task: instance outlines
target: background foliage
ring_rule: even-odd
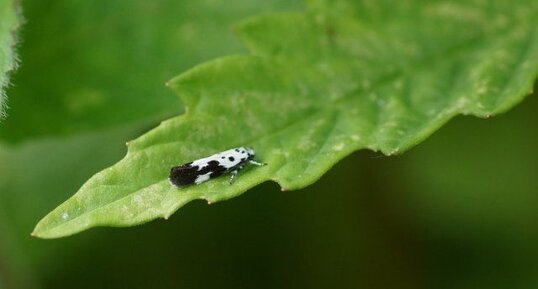
[[[301,191],[279,193],[276,185],[268,183],[254,188],[251,193],[230,202],[208,206],[201,202],[194,202],[169,220],[123,230],[99,229],[66,239],[47,241],[33,239],[28,235],[37,219],[70,195],[93,173],[113,163],[125,153],[124,142],[146,131],[165,115],[177,113],[180,109],[173,106],[150,107],[131,119],[128,112],[115,118],[113,109],[102,103],[85,100],[80,109],[56,109],[61,99],[76,101],[80,94],[62,93],[62,81],[75,90],[82,87],[105,89],[109,78],[100,78],[104,68],[82,56],[84,45],[69,52],[76,56],[67,58],[69,46],[49,41],[60,31],[86,25],[75,16],[99,9],[105,2],[96,1],[88,7],[66,1],[48,2],[25,2],[27,23],[22,34],[24,41],[19,52],[24,64],[13,78],[14,85],[9,92],[12,100],[10,116],[0,130],[3,140],[0,151],[0,288],[49,288],[76,287],[185,288],[294,288],[298,287],[325,288],[331,286],[343,288],[532,288],[538,285],[538,235],[536,231],[536,212],[538,185],[535,174],[538,168],[535,94],[509,113],[489,120],[459,117],[419,146],[402,156],[384,157],[364,151],[354,154],[339,164],[316,184]],[[243,51],[228,31],[229,25],[244,17],[265,11],[299,9],[301,4],[273,1],[254,4],[240,3],[215,10],[212,1],[182,1],[184,6],[175,9],[211,13],[205,18],[193,12],[197,19],[213,19],[203,24],[220,45],[191,50],[197,55],[171,61],[170,75],[156,70],[154,79],[124,94],[139,93],[139,97],[148,97],[141,89],[161,94],[162,102],[174,103],[175,98],[161,83],[195,63],[221,55]],[[130,59],[120,40],[100,52],[103,58],[127,57],[110,66],[112,77],[125,72],[142,74],[154,67],[150,61],[124,69]],[[145,27],[168,18],[158,14],[144,22],[140,18],[118,17],[119,25]],[[88,31],[95,25],[88,25],[72,44],[108,42],[103,39],[92,41],[97,35]],[[118,1],[115,11],[128,11],[143,2],[128,5]],[[154,1],[161,11],[171,11],[172,1]],[[27,37],[45,26],[50,30],[48,37]],[[36,117],[32,126],[32,115],[48,110],[43,117],[56,117],[51,121]],[[208,36],[195,33],[193,41],[204,44]],[[37,105],[36,91],[51,101]],[[125,97],[110,84],[111,98]],[[130,109],[123,101],[117,99],[115,110]],[[179,45],[166,51],[171,54],[184,48]],[[148,35],[159,33],[161,27],[155,25]],[[220,19],[210,12],[220,15],[230,15],[230,19]],[[182,18],[164,26],[179,26]],[[118,82],[126,81],[122,89],[128,89],[128,80],[116,78]],[[91,109],[103,114],[93,119]],[[113,127],[100,120],[108,118]]]
[[[0,121],[5,116],[6,97],[4,90],[8,83],[8,73],[15,68],[16,62],[16,57],[14,52],[16,35],[16,30],[20,23],[20,16],[18,13],[16,3],[10,0],[0,1]]]

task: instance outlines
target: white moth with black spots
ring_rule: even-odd
[[[228,150],[195,161],[171,168],[169,178],[170,183],[178,187],[182,187],[194,184],[199,184],[227,173],[231,173],[230,182],[230,185],[238,173],[248,163],[260,166],[266,165],[265,164],[254,161],[255,153],[253,149],[246,147],[240,147]]]

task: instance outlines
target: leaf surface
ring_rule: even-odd
[[[131,143],[126,157],[115,165],[95,175],[72,197],[40,221],[33,234],[45,238],[66,236],[96,226],[132,226],[160,217],[167,218],[180,207],[194,199],[203,199],[211,203],[231,198],[264,181],[271,180],[279,183],[283,190],[299,189],[314,182],[339,160],[359,149],[371,149],[389,155],[402,152],[417,144],[457,114],[469,114],[486,117],[505,111],[517,103],[531,91],[538,69],[538,40],[535,3],[531,1],[510,2],[500,1],[416,1],[358,1],[312,1],[308,12],[269,14],[247,19],[236,30],[252,55],[221,58],[196,67],[172,80],[169,85],[182,99],[188,110],[184,115],[168,120]],[[235,146],[251,146],[256,149],[258,159],[269,164],[244,170],[232,186],[226,178],[221,178],[196,186],[180,189],[169,184],[167,177],[172,166],[194,160]]]
[[[16,62],[16,58],[14,50],[16,40],[15,33],[16,29],[19,25],[19,16],[17,10],[17,2],[10,0],[0,0],[0,120],[4,117],[5,112],[6,100],[5,88],[8,83],[8,73],[15,68]]]

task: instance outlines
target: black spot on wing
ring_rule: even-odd
[[[210,178],[218,177],[219,176],[225,173],[227,169],[218,162],[219,161],[213,160],[209,162],[208,162],[207,166],[204,167],[197,173],[201,175],[205,174],[210,173]]]
[[[231,162],[235,161],[235,158],[232,156],[228,157],[228,158]]]
[[[198,170],[198,166],[191,166],[192,162],[190,163],[179,166],[173,167],[170,171],[169,179],[171,183],[178,187],[186,186],[193,184],[195,180],[199,174]]]
[[[213,172],[210,174],[210,178],[214,178],[218,177],[222,175],[227,171],[225,170],[223,171],[217,171]]]

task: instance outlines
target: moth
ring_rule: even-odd
[[[195,184],[198,185],[210,179],[215,178],[227,173],[231,174],[229,182],[232,183],[240,170],[244,168],[246,164],[253,164],[258,166],[262,166],[267,164],[257,162],[254,160],[255,152],[252,148],[244,147],[237,147],[203,158],[182,165],[176,166],[171,168],[169,178],[170,183],[178,187],[183,187]]]

